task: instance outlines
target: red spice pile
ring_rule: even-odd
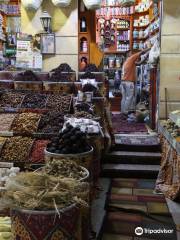
[[[36,140],[33,146],[32,153],[30,158],[30,162],[35,163],[44,163],[44,150],[49,142],[48,140]]]

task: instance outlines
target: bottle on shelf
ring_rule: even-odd
[[[87,39],[83,37],[80,42],[80,48],[81,52],[86,53],[88,52],[88,48]]]
[[[86,18],[84,17],[82,17],[80,21],[80,32],[87,32],[87,27]]]
[[[81,59],[80,66],[80,70],[84,70],[85,66],[86,68],[87,62],[87,58],[86,57],[82,57]]]
[[[114,80],[114,87],[117,91],[118,90],[121,82],[120,79],[119,73],[116,69]]]

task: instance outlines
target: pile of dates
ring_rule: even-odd
[[[87,64],[85,68],[82,70],[85,72],[99,72],[99,70],[96,66],[95,64]]]
[[[86,134],[79,129],[81,128],[70,126],[72,125],[68,124],[66,125],[66,129],[61,132],[59,136],[52,139],[51,143],[49,143],[47,147],[47,151],[52,153],[59,154],[76,154],[90,151],[91,147],[88,145],[87,138]]]
[[[95,74],[94,74],[89,71],[86,72],[80,76],[80,79],[95,79]]]
[[[59,71],[60,72],[74,72],[74,70],[72,70],[70,66],[66,63],[64,63],[60,64],[57,68],[51,70],[51,72]]]
[[[57,133],[62,129],[64,122],[64,115],[61,113],[57,111],[52,111],[47,113],[42,116],[40,121],[38,131],[44,133]]]
[[[37,76],[34,72],[30,70],[26,70],[25,72],[20,72],[22,73],[17,74],[14,80],[17,81],[37,81],[39,80]]]

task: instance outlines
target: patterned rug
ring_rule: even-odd
[[[134,133],[138,134],[139,133],[148,133],[148,131],[144,123],[130,123],[128,122],[126,117],[124,117],[121,113],[119,114],[112,114],[112,121],[114,134],[119,133],[123,133],[127,134]]]
[[[150,240],[154,239],[172,240],[176,240],[176,232],[174,223],[171,215],[169,212],[165,199],[163,195],[158,195],[153,193],[155,182],[154,180],[138,179],[113,179],[112,184],[111,191],[106,206],[107,210],[107,214],[104,225],[104,230],[102,240]],[[137,234],[135,233],[135,229],[137,229]],[[156,231],[155,233],[152,231]]]

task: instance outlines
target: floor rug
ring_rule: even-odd
[[[106,206],[107,214],[104,225],[104,230],[102,240],[148,240],[152,239],[165,240],[176,240],[176,228],[171,215],[167,206],[165,199],[163,195],[158,195],[153,193],[155,182],[154,180],[144,179],[113,179],[111,189]]]
[[[119,133],[127,133],[125,134],[134,133],[148,133],[148,131],[144,123],[130,123],[127,121],[127,117],[124,117],[121,113],[119,114],[112,114],[112,121],[114,134]]]

